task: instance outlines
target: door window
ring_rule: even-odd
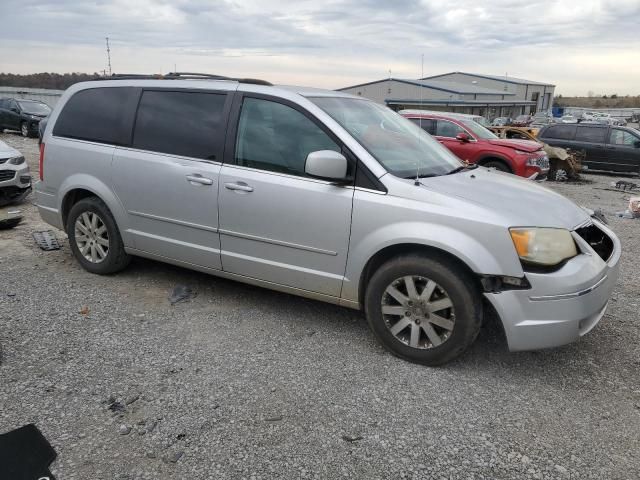
[[[226,94],[180,91],[158,91],[143,91],[136,118],[133,144],[134,148],[207,160],[221,161],[222,142],[226,121],[224,113]]]
[[[576,125],[557,125],[548,128],[544,133],[544,138],[558,139],[565,140],[573,140],[576,132]]]
[[[326,150],[341,151],[340,147],[317,125],[302,113],[288,106],[268,100],[252,98],[244,98],[241,110],[235,152],[235,161],[238,165],[294,175],[305,176],[305,163],[308,154],[315,151]]]
[[[635,146],[636,141],[637,143],[640,139],[632,134],[626,131],[618,129],[612,129],[610,134],[610,138],[609,143],[614,145],[627,146]]]
[[[575,138],[576,141],[581,141],[595,143],[604,143],[606,134],[606,128],[598,127],[582,126],[578,126]]]
[[[445,137],[454,138],[460,133],[467,133],[463,128],[452,122],[444,120],[437,120],[436,129],[435,135]]]
[[[432,135],[436,134],[435,133],[435,121],[431,119],[412,118],[408,119],[419,126],[428,133]]]
[[[17,110],[18,108],[18,106],[15,100],[9,100],[8,105],[8,109],[13,109]]]

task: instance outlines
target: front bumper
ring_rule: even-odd
[[[26,163],[19,165],[12,165],[4,163],[0,165],[0,203],[15,202],[20,201],[26,197],[31,191],[32,181],[29,168]]]
[[[594,328],[604,315],[609,300],[619,275],[619,261],[621,253],[620,242],[612,231],[596,221],[592,221],[613,240],[613,251],[606,262],[587,244],[576,240],[583,252],[570,260],[558,271],[551,273],[526,273],[532,288],[527,290],[515,290],[485,294],[497,312],[502,321],[510,351],[532,350],[560,346],[574,341]]]

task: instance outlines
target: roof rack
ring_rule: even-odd
[[[199,79],[218,80],[235,81],[241,83],[270,86],[274,85],[266,80],[247,78],[235,78],[212,74],[187,72],[171,72],[164,75],[158,74],[113,74],[108,77],[100,77],[95,80],[102,80],[106,79],[111,80],[151,79],[166,80],[189,79]]]

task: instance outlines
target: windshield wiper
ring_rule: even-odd
[[[447,173],[446,175],[454,174],[464,170],[471,170],[476,168],[479,166],[476,164],[466,164],[455,168]]]

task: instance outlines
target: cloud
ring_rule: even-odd
[[[599,60],[616,57],[620,63],[606,62],[610,83],[619,93],[636,88],[629,76],[639,65],[637,27],[640,22],[639,0],[583,0],[579,1],[523,0],[480,1],[476,0],[397,0],[295,1],[273,0],[119,0],[90,2],[78,0],[23,0],[18,8],[1,7],[4,28],[0,29],[0,71],[15,67],[24,71],[61,71],[61,68],[100,70],[104,68],[104,37],[111,37],[114,65],[120,71],[158,71],[158,66],[176,63],[200,70],[213,68],[220,74],[224,68],[251,74],[251,68],[283,82],[298,78],[311,85],[336,87],[382,77],[391,69],[396,76],[419,77],[420,55],[425,54],[425,75],[455,70],[503,73],[557,83],[564,93],[585,88],[592,73],[594,80],[588,90],[604,89],[606,80],[597,69]],[[574,58],[583,62],[568,73],[563,65],[573,65]]]

